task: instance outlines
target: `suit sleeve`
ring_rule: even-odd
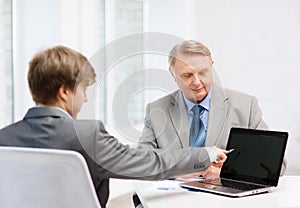
[[[153,129],[152,126],[150,118],[150,104],[147,104],[146,109],[146,113],[144,121],[144,126],[141,137],[140,138],[138,142],[138,148],[152,149],[156,149],[158,148],[155,134]]]
[[[268,129],[268,125],[263,121],[262,116],[262,112],[258,104],[258,102],[256,98],[254,96],[251,103],[251,110],[250,117],[249,128],[260,129]],[[284,158],[280,175],[282,175],[285,173],[287,165],[287,161],[286,158]]]
[[[268,129],[268,126],[262,118],[262,111],[259,106],[258,103],[257,99],[254,97],[252,97],[251,102],[250,117],[249,124],[249,128],[260,129]]]
[[[99,121],[98,132],[96,132],[97,136],[95,142],[95,161],[97,164],[98,173],[101,178],[120,178],[137,179],[160,180],[177,175],[193,172],[202,171],[209,167],[211,163],[208,151],[204,148],[197,148],[175,149],[166,150],[158,149],[154,150],[140,149],[134,149],[122,144],[115,138],[107,133],[102,123]]]

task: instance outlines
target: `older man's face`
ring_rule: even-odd
[[[197,54],[181,54],[177,56],[173,70],[171,72],[178,86],[185,96],[191,101],[195,103],[200,103],[207,95],[211,88],[212,82],[212,66],[213,62],[211,57]]]

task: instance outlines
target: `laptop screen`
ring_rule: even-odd
[[[223,165],[221,173],[221,177],[239,180],[268,185],[277,186],[279,176],[284,156],[285,149],[287,141],[288,133],[286,132],[271,131],[236,128],[232,128],[230,134],[226,150],[235,149],[232,153],[228,154],[227,160]]]

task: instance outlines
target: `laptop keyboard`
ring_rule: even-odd
[[[207,183],[215,185],[222,185],[226,187],[232,188],[240,190],[251,190],[260,188],[264,188],[266,186],[259,185],[248,183],[244,183],[240,181],[238,181],[227,179],[223,179],[223,178],[221,179],[215,179],[205,180],[205,183]]]

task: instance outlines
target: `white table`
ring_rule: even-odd
[[[198,207],[208,207],[213,208],[217,207],[244,208],[250,207],[279,208],[300,208],[300,176],[284,176],[280,177],[279,184],[273,192],[239,198],[233,198],[202,192],[193,192],[182,190],[164,190],[164,188],[157,188],[163,182],[145,181],[135,181],[134,184],[136,191],[142,202],[145,208],[156,208],[163,207],[167,208]]]

